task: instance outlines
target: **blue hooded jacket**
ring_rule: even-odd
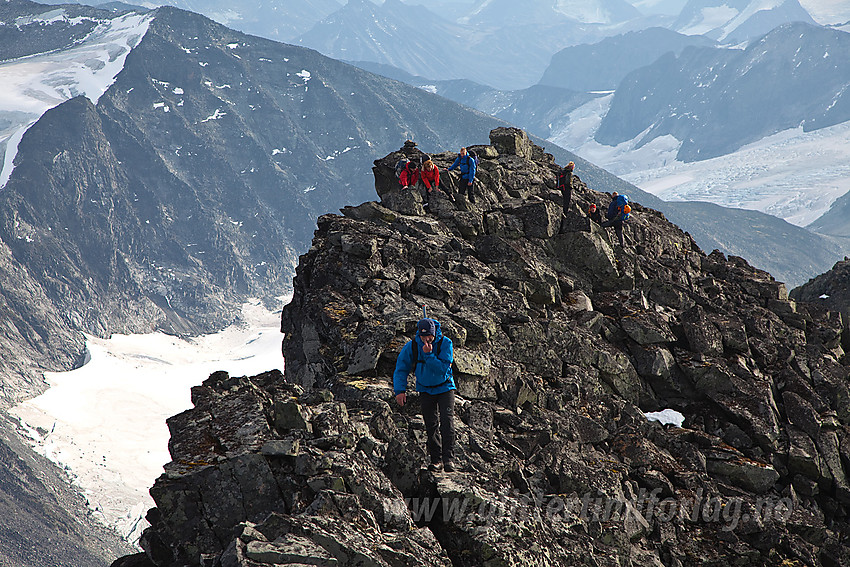
[[[473,158],[468,153],[464,156],[458,156],[451,166],[447,167],[447,171],[451,171],[459,166],[460,168],[461,177],[470,181],[474,180],[477,168],[475,159]]]
[[[406,391],[408,375],[413,371],[416,377],[416,391],[436,395],[456,388],[451,367],[453,360],[453,345],[451,339],[442,335],[439,321],[434,321],[436,330],[434,345],[442,338],[439,355],[435,355],[433,351],[427,354],[422,351],[423,341],[418,335],[403,347],[397,359],[396,367],[393,375],[394,391],[398,394]],[[417,368],[413,370],[413,348],[418,349],[418,357]]]

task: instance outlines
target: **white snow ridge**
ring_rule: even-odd
[[[123,68],[127,54],[140,42],[153,18],[149,15],[126,14],[98,25],[82,42],[66,50],[34,55],[0,63],[0,152],[2,167],[0,171],[0,188],[4,187],[11,175],[18,145],[26,131],[48,110],[73,97],[83,95],[96,104],[100,97],[114,81],[115,77]]]

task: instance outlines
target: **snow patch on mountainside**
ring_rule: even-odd
[[[48,110],[71,98],[82,95],[96,103],[122,69],[127,55],[141,40],[153,18],[149,15],[126,14],[99,25],[80,43],[69,49],[25,57],[0,63],[0,151],[2,167],[0,171],[0,189],[6,184],[11,174],[18,144],[28,128]]]
[[[603,2],[596,2],[584,0],[557,0],[555,4],[555,10],[567,16],[584,23],[594,23],[607,24],[612,23],[612,18],[610,12]]]
[[[836,199],[850,191],[850,122],[807,133],[798,128],[781,132],[744,147],[732,154],[694,163],[669,162],[665,165],[636,170],[621,177],[667,201],[710,201],[724,206],[755,210],[776,216],[798,226],[806,226],[824,214]]]
[[[760,11],[770,11],[780,7],[784,0],[761,0],[752,2],[743,10],[738,14],[729,19],[729,21],[722,25],[723,33],[718,39],[722,41],[739,26],[744,24],[750,18]]]
[[[595,141],[593,137],[608,109],[612,96],[593,100],[572,112],[560,131],[553,133],[550,140],[666,201],[707,201],[723,206],[761,211],[783,219],[798,226],[806,226],[826,212],[835,200],[850,191],[850,122],[810,132],[797,128],[778,133],[743,147],[734,153],[704,161],[685,163],[675,159],[682,142],[671,136],[660,137],[643,146],[638,144],[644,133],[616,146],[606,146]]]
[[[160,333],[141,335],[114,335],[108,339],[87,336],[87,349],[90,359],[83,367],[70,372],[45,374],[50,387],[44,394],[12,409],[36,450],[66,470],[74,483],[82,489],[93,511],[104,523],[117,529],[128,541],[135,543],[146,526],[145,513],[155,505],[147,492],[170,459],[168,449],[169,433],[165,419],[192,407],[189,388],[201,383],[212,372],[224,370],[235,376],[254,375],[277,368],[282,370],[280,311],[272,312],[255,303],[243,306],[243,321],[219,333],[186,340]]]

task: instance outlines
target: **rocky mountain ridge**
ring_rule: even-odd
[[[146,553],[117,560],[114,566],[406,565],[594,565],[671,566],[753,564],[774,566],[847,564],[850,449],[848,337],[841,314],[789,299],[784,285],[740,258],[702,252],[691,238],[655,211],[634,203],[624,246],[582,213],[591,201],[606,205],[607,197],[576,179],[572,204],[564,212],[555,185],[556,161],[518,130],[501,128],[490,132],[491,144],[475,148],[482,157],[474,204],[451,191],[456,179],[444,176],[444,193],[432,196],[427,213],[419,193],[399,190],[392,168],[399,156],[419,157],[418,148],[404,148],[374,162],[375,186],[379,199],[320,218],[311,249],[299,259],[293,299],[282,314],[286,371],[245,378],[216,373],[191,392],[195,407],[170,419],[172,461],[151,490],[157,504],[142,542]],[[431,473],[425,468],[424,433],[416,396],[401,410],[394,404],[390,378],[397,354],[411,335],[424,304],[456,345],[454,367],[457,384],[458,473]],[[685,418],[681,428],[651,423],[643,412],[668,408],[679,410]],[[456,156],[448,152],[430,155],[442,169]]]
[[[671,25],[672,29],[688,35],[702,34],[730,45],[747,42],[762,36],[780,25],[792,22],[801,22],[812,25],[817,25],[810,15],[797,0],[785,0],[767,3],[750,0],[725,0],[721,2],[714,0],[690,0],[684,7],[678,17]]]

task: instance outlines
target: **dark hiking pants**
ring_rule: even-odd
[[[473,192],[474,184],[474,178],[472,184],[469,184],[469,180],[467,178],[461,177],[460,180],[461,187],[459,192],[467,197],[470,202],[474,202],[474,196]]]
[[[572,190],[571,186],[568,188],[562,190],[562,206],[564,215],[566,215],[570,205],[571,200]]]
[[[601,227],[607,227],[612,226],[614,229],[619,241],[620,245],[624,247],[625,246],[623,230],[623,220],[611,220],[613,221],[608,221],[602,224]]]
[[[454,455],[455,432],[454,425],[454,415],[455,389],[443,393],[434,395],[421,392],[421,402],[423,417],[425,422],[427,439],[427,450],[432,463],[451,461]]]

